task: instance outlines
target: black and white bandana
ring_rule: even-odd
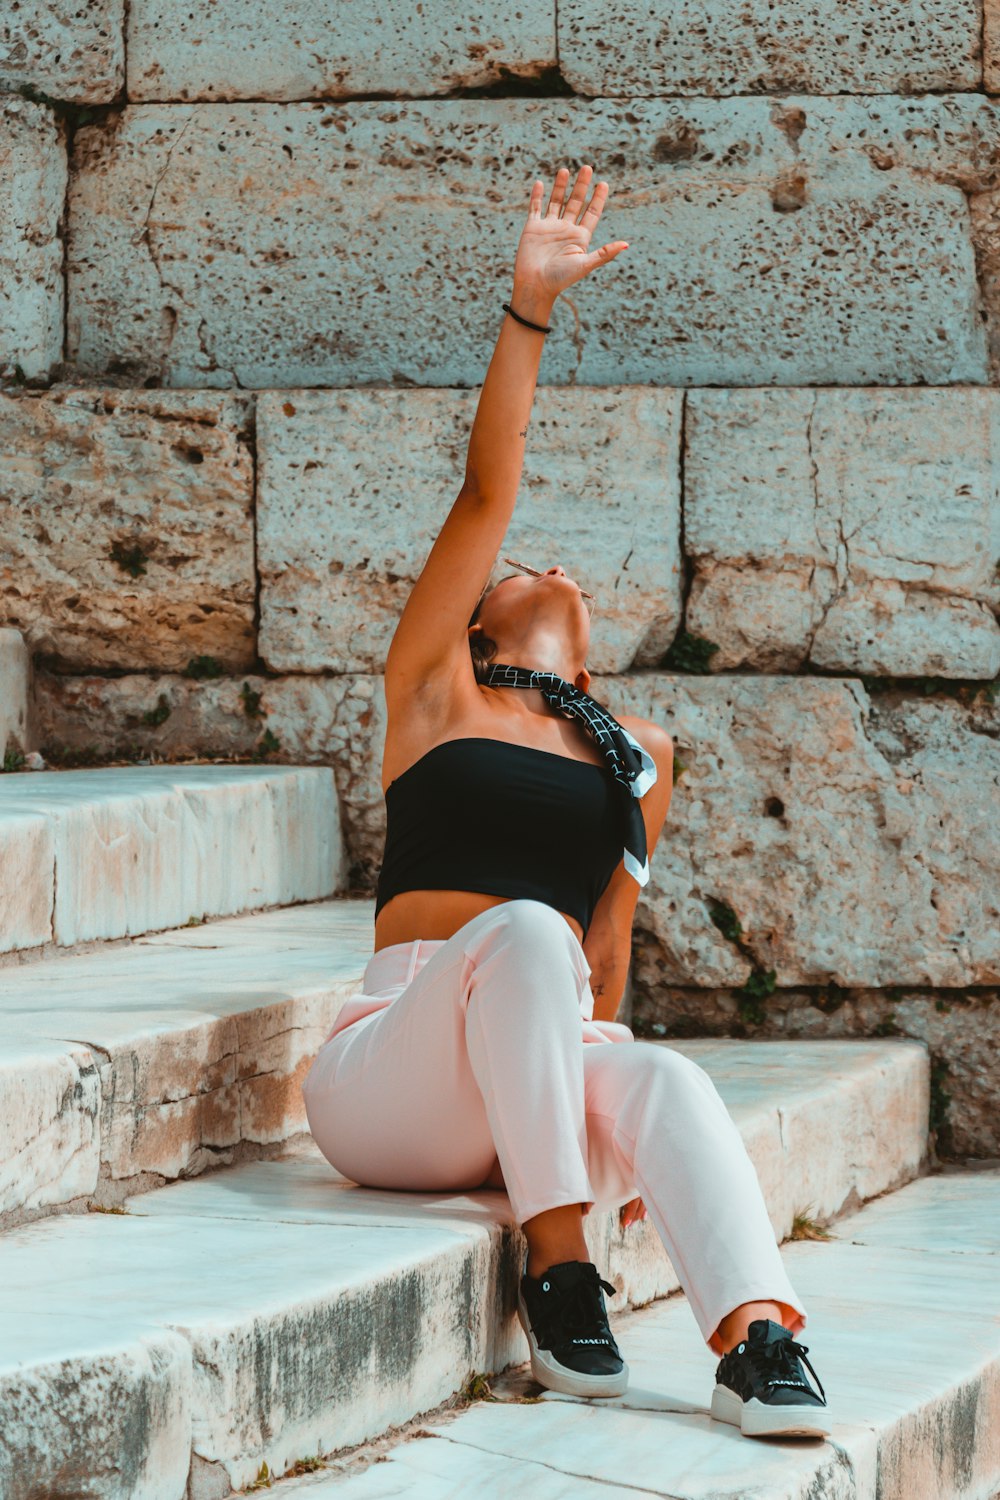
[[[487,668],[486,685],[540,689],[545,699],[566,716],[579,719],[597,743],[610,769],[627,794],[625,803],[626,825],[624,864],[628,873],[643,887],[649,880],[649,871],[645,825],[638,801],[657,780],[657,769],[653,759],[638,742],[615,718],[605,706],[558,674],[494,662]]]

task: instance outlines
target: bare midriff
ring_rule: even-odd
[[[417,939],[447,939],[479,913],[513,898],[466,891],[433,889],[401,892],[390,899],[380,911],[375,923],[374,952],[394,944],[411,942]],[[583,941],[583,930],[578,920],[560,912],[579,941]]]

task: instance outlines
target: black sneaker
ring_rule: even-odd
[[[804,1361],[819,1386],[818,1394],[809,1383],[799,1358],[806,1355],[808,1347],[796,1342],[788,1329],[772,1320],[759,1319],[750,1322],[747,1339],[723,1356],[718,1365],[710,1415],[739,1427],[746,1436],[825,1436],[831,1431],[824,1389],[808,1359]]]
[[[518,1292],[518,1316],[528,1340],[532,1373],[537,1382],[555,1391],[578,1396],[617,1396],[627,1390],[629,1372],[611,1332],[602,1293],[614,1294],[616,1289],[600,1277],[596,1266],[591,1262],[569,1261],[552,1266],[536,1279],[526,1273],[527,1257]]]

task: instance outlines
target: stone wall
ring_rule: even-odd
[[[933,1052],[938,1149],[955,1155],[1000,1155],[990,1064],[1000,1033],[1000,704],[1000,3],[939,0],[874,12],[838,4],[720,9],[575,0],[540,8],[384,4],[362,18],[326,0],[190,8],[165,0],[73,6],[22,0],[0,32],[0,366],[0,625],[21,631],[33,655],[37,738],[52,764],[205,756],[333,764],[356,892],[372,891],[384,839],[382,662],[403,604],[462,480],[469,429],[500,321],[531,179],[588,160],[612,188],[598,239],[628,238],[630,251],[559,299],[544,351],[521,492],[503,551],[567,565],[598,598],[589,663],[599,699],[663,722],[676,743],[675,797],[636,916],[632,992],[638,1033],[919,1036]]]

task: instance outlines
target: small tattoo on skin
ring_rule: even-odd
[[[528,429],[527,425],[525,428],[520,430],[519,435],[523,437],[526,437]]]

